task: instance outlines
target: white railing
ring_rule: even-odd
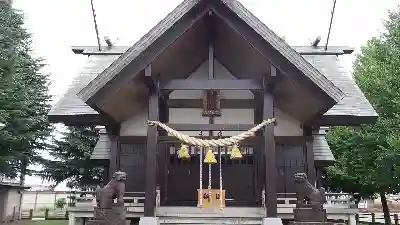
[[[69,207],[70,209],[85,208],[90,208],[95,206],[96,205],[96,201],[95,192],[76,192],[72,198],[74,199],[74,204],[70,205]],[[124,201],[127,211],[131,211],[133,207],[134,208],[140,207],[144,207],[145,196],[145,192],[126,192],[124,197]],[[160,205],[160,191],[158,188],[156,191],[156,206],[159,207]]]
[[[88,209],[93,210],[93,208],[96,204],[96,200],[95,193],[93,192],[80,192],[76,193],[73,194],[76,194],[68,197],[74,199],[70,201],[74,204],[69,204],[68,209],[70,211],[72,211],[82,209]],[[127,211],[129,211],[133,210],[132,208],[142,207],[144,206],[145,194],[144,192],[126,192],[124,198],[125,205],[127,209]]]
[[[355,203],[352,199],[352,195],[345,193],[326,193],[326,200],[325,207],[330,207],[347,208],[351,208],[355,207]],[[295,193],[277,193],[278,197],[277,199],[278,201],[278,207],[285,208],[294,208],[296,205],[296,200]],[[265,203],[262,204],[265,205]]]
[[[326,193],[326,200],[325,207],[351,208],[355,207],[355,203],[352,201],[352,197],[350,194],[342,193]],[[85,208],[94,207],[96,204],[95,199],[94,192],[77,192],[76,194],[81,196],[75,198],[75,204],[68,207],[81,208]],[[131,211],[128,209],[133,207],[135,208],[144,206],[145,194],[144,192],[126,192],[124,198],[126,208],[127,206],[127,211]],[[278,208],[294,208],[296,205],[296,200],[295,193],[277,193],[278,197]],[[156,207],[160,207],[160,191],[158,188],[156,191]],[[265,192],[263,189],[262,194],[262,207],[265,207]]]

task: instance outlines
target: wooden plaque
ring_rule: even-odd
[[[217,208],[221,207],[221,197],[222,199],[222,207],[225,207],[225,191],[223,188],[222,193],[220,189],[210,189],[212,190],[206,189],[202,189],[202,197],[200,194],[200,189],[198,189],[198,206],[200,206],[200,198],[202,198],[202,204],[203,208]],[[209,195],[211,192],[211,196]]]

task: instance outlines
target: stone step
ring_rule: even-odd
[[[169,218],[165,217],[161,217],[160,219],[159,217],[160,224],[177,225],[179,224],[182,225],[194,224],[199,225],[214,225],[218,224],[219,225],[224,224],[231,225],[235,224],[236,225],[260,225],[263,221],[259,218],[190,218],[184,217],[186,218],[180,217],[181,218],[173,217]]]

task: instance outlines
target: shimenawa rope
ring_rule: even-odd
[[[230,146],[235,144],[249,137],[255,135],[253,134],[263,127],[274,122],[275,122],[275,117],[271,119],[265,120],[261,123],[249,130],[228,138],[218,139],[205,140],[192,137],[177,131],[162,123],[158,121],[147,121],[148,125],[157,126],[161,127],[171,135],[177,138],[181,141],[186,143],[190,145],[204,147],[221,147]]]

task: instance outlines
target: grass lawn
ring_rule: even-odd
[[[67,225],[68,223],[68,221],[66,220],[53,220],[37,221],[24,220],[19,223],[14,224],[17,225]],[[12,225],[14,225],[13,223]]]

